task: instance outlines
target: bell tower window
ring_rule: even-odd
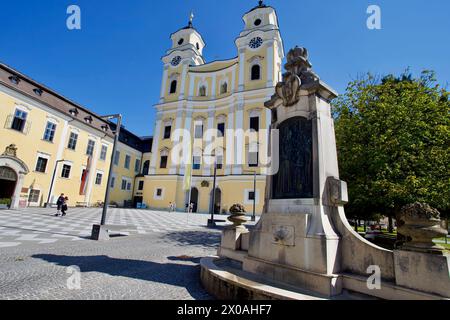
[[[171,82],[170,89],[169,93],[172,94],[176,93],[177,89],[177,80],[174,80]]]
[[[253,65],[251,69],[251,80],[260,80],[261,78],[261,67],[258,65]]]
[[[256,19],[254,23],[255,26],[257,26],[261,25],[262,21],[261,19]]]

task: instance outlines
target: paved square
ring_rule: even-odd
[[[215,255],[220,241],[221,230],[206,228],[208,215],[162,212],[128,209],[110,209],[107,224],[131,226],[130,236],[113,238],[104,242],[88,240],[93,224],[100,221],[101,209],[72,209],[67,217],[52,217],[53,210],[41,209],[27,209],[22,211],[0,211],[0,299],[76,299],[87,300],[128,299],[147,300],[212,299],[203,289],[199,281],[200,269],[198,264],[201,257]]]
[[[69,241],[81,241],[86,240],[90,237],[93,224],[100,224],[102,209],[71,209],[66,217],[54,217],[55,209],[30,208],[25,210],[17,211],[0,210],[0,248],[11,247],[33,244],[49,244],[64,240]],[[206,226],[209,215],[180,213],[131,209],[108,209],[107,225],[129,226],[129,230],[125,229],[123,231],[128,234],[166,233],[173,231],[183,230],[187,228],[196,229]]]

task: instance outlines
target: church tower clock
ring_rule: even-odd
[[[171,35],[172,45],[171,47],[162,58],[164,65],[164,71],[160,99],[160,103],[164,103],[167,100],[173,100],[174,98],[182,100],[185,95],[184,91],[186,78],[188,72],[189,66],[201,65],[205,63],[202,53],[205,46],[205,42],[199,32],[194,28],[193,23],[194,16],[192,12],[191,14],[188,25],[185,27],[177,31]]]
[[[259,1],[259,4],[244,15],[243,18],[245,25],[239,36],[235,41],[239,54],[239,63],[240,67],[239,74],[239,91],[264,87],[274,87],[281,79],[281,69],[284,52],[282,39],[280,34],[277,15],[275,9],[270,6],[265,5],[263,1]]]

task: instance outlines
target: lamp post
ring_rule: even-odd
[[[101,221],[100,225],[94,225],[92,230],[92,234],[91,238],[94,240],[105,240],[110,239],[106,229],[104,228],[106,221],[108,207],[110,200],[110,188],[113,172],[114,160],[120,133],[122,121],[122,114],[114,114],[116,115],[103,116],[102,119],[108,120],[117,119],[117,123],[114,137],[114,141],[109,170],[105,195],[105,199],[104,201]]]
[[[256,194],[257,172],[256,170],[254,171],[243,171],[249,173],[253,173],[254,177],[253,186],[253,195],[254,193],[253,200],[253,210],[252,219],[251,219],[253,222],[256,221]]]
[[[209,156],[214,157],[214,175],[213,182],[212,197],[212,201],[210,209],[211,217],[208,221],[208,227],[216,227],[215,218],[214,220],[215,202],[216,187],[217,175],[217,159],[214,153],[211,155],[206,155]]]
[[[117,126],[116,128],[114,141],[110,164],[107,184],[106,188],[105,197],[102,214],[101,225],[101,226],[105,226],[106,220],[108,205],[110,201],[110,188],[113,172],[113,168],[115,156],[116,151],[120,133],[122,120],[122,116],[121,114],[117,114],[115,115],[101,117],[107,120],[117,119]]]
[[[57,169],[60,162],[64,162],[66,160],[57,160],[55,164],[55,166],[51,182],[49,192],[47,201],[44,207],[47,208],[50,204],[50,199],[52,194],[54,183],[56,176]]]

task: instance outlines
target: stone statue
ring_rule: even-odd
[[[6,148],[3,154],[3,156],[6,156],[17,157],[17,148],[15,144],[12,144],[7,147]]]
[[[319,80],[319,78],[312,70],[312,66],[308,60],[308,52],[306,48],[300,48],[297,46],[293,49],[291,49],[287,55],[287,62],[284,68],[288,71],[283,76],[283,81],[277,84],[275,89],[276,93],[272,97],[270,101],[266,103],[266,107],[273,107],[278,100],[281,99],[284,106],[293,106],[298,102],[300,97],[299,94],[302,86]]]

